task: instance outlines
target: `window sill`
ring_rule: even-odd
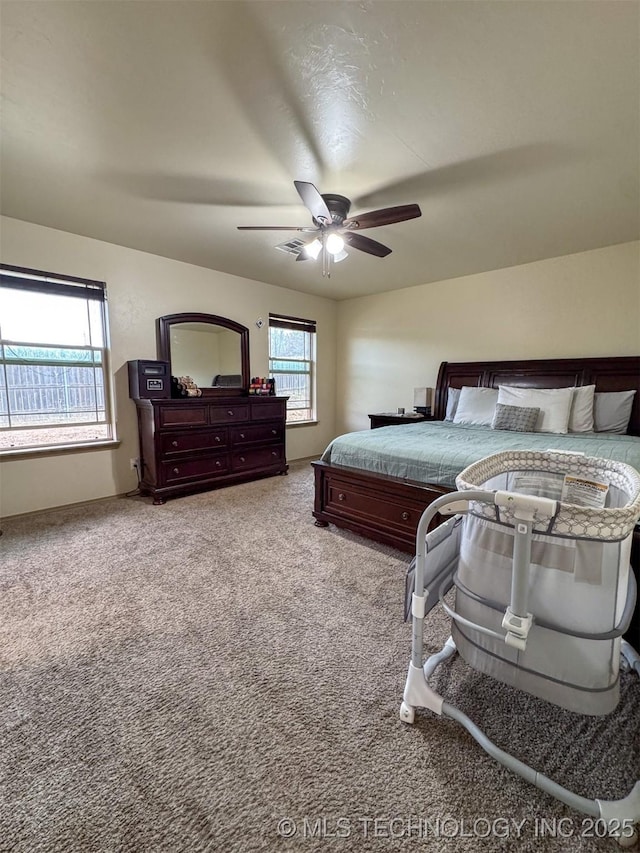
[[[110,439],[110,440],[54,446],[43,447],[39,448],[13,448],[0,450],[0,459],[12,459],[26,457],[32,457],[49,456],[70,453],[75,453],[96,450],[114,449],[120,446],[121,440]]]
[[[286,424],[286,429],[293,428],[298,428],[310,426],[315,426],[319,424],[318,420],[306,420],[308,421],[288,422]]]

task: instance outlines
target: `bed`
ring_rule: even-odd
[[[315,500],[313,514],[319,527],[332,524],[409,553],[414,552],[416,527],[422,512],[435,498],[454,490],[455,476],[469,464],[492,453],[514,448],[571,450],[626,462],[640,471],[640,356],[453,363],[443,362],[440,367],[434,397],[433,420],[409,425],[391,426],[351,434],[334,440],[319,460],[312,463],[315,470]],[[444,420],[450,390],[466,387],[497,388],[502,385],[531,389],[585,388],[594,384],[596,394],[636,390],[626,436],[599,432],[558,434],[497,430],[454,424]],[[403,447],[411,448],[410,456],[403,455]],[[437,457],[431,456],[434,448],[438,451]]]

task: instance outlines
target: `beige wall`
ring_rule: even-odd
[[[268,328],[254,325],[258,316],[266,320],[270,311],[315,319],[318,324],[318,425],[287,429],[288,459],[319,455],[334,434],[369,427],[367,413],[412,407],[413,387],[435,384],[440,361],[638,354],[640,350],[640,244],[636,242],[338,303],[4,217],[1,221],[2,260],[6,263],[107,281],[119,446],[116,450],[96,450],[0,460],[0,515],[9,515],[123,493],[137,484],[128,460],[138,455],[135,407],[128,397],[126,363],[128,359],[156,357],[155,318],[180,311],[200,311],[228,316],[250,328],[251,375],[266,375],[268,364]]]
[[[250,367],[252,376],[268,374],[268,315],[270,311],[317,320],[318,333],[318,426],[291,427],[287,431],[287,455],[290,460],[319,454],[335,433],[335,345],[336,303],[332,300],[316,297],[4,217],[0,220],[3,263],[106,281],[107,285],[112,362],[115,379],[117,430],[121,445],[116,449],[63,453],[42,457],[4,458],[0,463],[0,515],[5,516],[123,493],[135,488],[136,480],[128,459],[138,456],[135,405],[128,399],[127,360],[156,357],[155,321],[158,316],[184,311],[212,313],[228,317],[250,328]],[[254,323],[261,316],[266,324],[259,330]]]
[[[511,268],[340,302],[338,320],[337,432],[369,428],[368,412],[395,411],[399,405],[412,410],[413,387],[434,386],[440,361],[631,355],[640,353],[640,243],[634,242]]]

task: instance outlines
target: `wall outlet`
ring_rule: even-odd
[[[139,468],[139,458],[131,458],[130,461],[130,466],[131,470],[138,470]]]

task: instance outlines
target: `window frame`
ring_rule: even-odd
[[[270,378],[275,378],[276,393],[279,393],[278,376],[287,375],[303,375],[308,376],[309,390],[309,417],[303,419],[289,420],[289,413],[296,410],[290,407],[290,400],[287,400],[287,426],[301,426],[317,423],[316,395],[317,335],[317,325],[315,320],[294,317],[278,313],[269,313],[269,339],[268,354],[269,368],[268,373]],[[271,332],[272,328],[282,328],[302,332],[310,335],[310,357],[306,359],[273,356],[271,348]],[[308,370],[294,374],[290,371],[273,370],[272,363],[278,361],[294,361],[308,364]]]
[[[79,362],[74,366],[88,366],[102,372],[102,390],[104,397],[104,419],[89,421],[56,422],[40,426],[29,425],[0,427],[0,433],[17,433],[28,430],[57,430],[82,426],[99,426],[105,428],[107,435],[87,440],[83,437],[69,441],[50,441],[46,443],[0,447],[0,457],[7,456],[38,455],[69,451],[98,449],[119,444],[116,435],[114,385],[111,367],[111,352],[109,334],[108,305],[105,282],[1,263],[0,268],[0,286],[21,291],[59,296],[69,296],[86,302],[95,301],[100,303],[101,346],[56,344],[15,341],[3,337],[3,332],[0,326],[0,368],[4,373],[7,401],[7,415],[11,418],[9,407],[9,385],[7,381],[7,367],[11,362],[6,359],[4,346],[26,346],[35,348],[80,351],[84,350],[99,354],[99,361],[94,357],[85,363]],[[55,364],[45,356],[40,360],[41,364]],[[94,382],[97,396],[98,384]],[[19,358],[12,363],[20,363]]]

